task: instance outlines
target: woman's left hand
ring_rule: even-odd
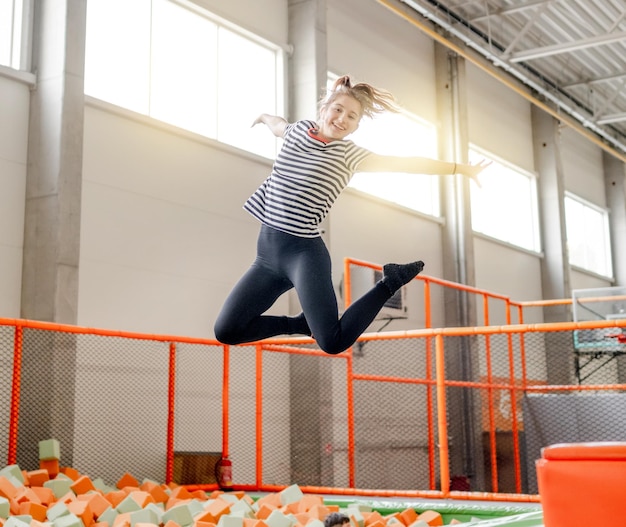
[[[472,180],[480,187],[481,185],[478,177],[481,172],[493,163],[491,162],[493,161],[483,160],[476,164],[461,164],[457,165],[457,172],[464,175],[468,177]]]

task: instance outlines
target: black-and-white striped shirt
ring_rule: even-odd
[[[370,151],[358,146],[350,140],[336,140],[327,143],[315,135],[316,122],[311,121],[299,121],[286,126],[283,145],[274,163],[271,174],[246,202],[243,207],[264,224],[287,233],[302,237],[316,237],[320,235],[319,226],[340,193],[346,187],[361,161],[370,155]]]

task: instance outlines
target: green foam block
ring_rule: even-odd
[[[52,524],[55,527],[84,527],[82,522],[75,514],[69,513],[71,514],[64,515],[56,519]]]
[[[50,439],[46,440],[39,441],[39,460],[49,460],[53,459],[60,460],[60,444],[58,440],[54,439]]]

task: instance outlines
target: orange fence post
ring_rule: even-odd
[[[429,476],[429,486],[431,490],[435,490],[436,484],[436,473],[435,436],[433,397],[433,387],[431,383],[426,384],[427,416],[428,440]],[[431,298],[430,280],[424,279],[425,324],[427,328],[432,327]],[[431,337],[426,337],[426,364],[425,368],[427,381],[433,380],[432,373],[433,368],[432,363],[432,341]]]
[[[256,482],[257,488],[261,488],[263,485],[262,473],[263,469],[263,453],[262,430],[263,405],[262,402],[262,346],[259,344],[256,345],[256,423],[256,463],[255,471],[256,473]]]
[[[13,370],[10,410],[7,465],[11,465],[16,464],[17,454],[17,441],[19,417],[20,394],[21,382],[21,368],[23,347],[23,327],[16,324],[14,334],[14,345]]]
[[[173,481],[174,449],[174,431],[175,409],[175,396],[176,374],[176,344],[172,342],[169,347],[168,383],[168,411],[167,428],[166,451],[166,472],[165,479],[167,483]]]
[[[495,423],[493,389],[493,377],[491,351],[491,344],[490,335],[485,335],[485,357],[487,369],[487,382],[489,387],[487,388],[488,406],[489,437],[490,447],[491,472],[492,486],[493,492],[498,492],[498,486],[497,447],[495,429]],[[489,299],[487,295],[483,295],[483,307],[484,325],[489,325],[489,310],[488,305]]]
[[[449,456],[447,425],[446,393],[445,378],[445,371],[444,348],[443,337],[440,333],[435,336],[436,362],[436,377],[437,401],[439,448],[440,475],[441,483],[441,490],[445,498],[449,495],[450,489]]]

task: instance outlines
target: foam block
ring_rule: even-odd
[[[52,523],[54,527],[84,527],[81,521],[76,515],[69,513],[69,514],[61,516],[56,519]]]
[[[10,500],[16,496],[18,489],[13,483],[7,476],[0,476],[0,496],[6,498]],[[16,482],[15,478],[11,478]]]
[[[31,516],[31,518],[41,522],[46,521],[47,507],[41,504],[27,501],[20,503],[19,511],[19,515],[26,515]]]
[[[281,505],[285,505],[296,502],[300,501],[304,496],[304,495],[298,485],[294,484],[286,488],[279,492],[279,496]]]
[[[90,527],[93,522],[94,524],[94,515],[87,501],[75,500],[67,504],[70,513],[76,515],[81,521],[84,527]]]
[[[20,484],[24,484],[24,479],[23,472],[18,465],[8,465],[0,469],[0,476],[4,476],[11,481],[12,479]]]
[[[60,460],[61,455],[60,450],[60,444],[58,440],[54,439],[46,439],[48,440],[43,440],[38,443],[39,451],[39,460],[49,460],[53,459]]]
[[[77,495],[86,493],[93,490],[96,490],[90,478],[86,475],[82,475],[75,479],[70,486],[70,489]]]
[[[55,497],[53,492],[51,488],[34,486],[30,488],[37,496],[40,503],[47,506],[51,505],[55,501]]]
[[[189,508],[186,504],[182,503],[174,506],[168,509],[164,512],[162,520],[167,523],[170,519],[175,522],[182,527],[185,527],[189,525],[193,524],[193,518],[190,512]]]
[[[140,523],[159,524],[159,518],[157,514],[152,510],[147,508],[130,513],[130,518],[131,526],[135,526],[136,524]]]
[[[119,489],[123,489],[125,487],[139,487],[139,483],[137,479],[129,473],[124,473],[117,482],[115,486]]]
[[[436,511],[432,510],[426,510],[419,514],[418,519],[427,523],[430,527],[443,526],[444,524],[443,519],[440,513]]]
[[[28,527],[30,526],[30,522],[19,518],[15,516],[12,516],[8,518],[4,524],[4,527]]]
[[[9,517],[10,511],[10,505],[9,500],[5,497],[0,497],[0,518],[6,519]]]
[[[270,527],[292,527],[295,523],[278,509],[272,511],[270,515],[265,519],[265,523]]]
[[[59,474],[60,470],[60,465],[58,459],[48,459],[44,460],[39,460],[39,468],[48,472],[50,480],[54,478]]]
[[[69,492],[71,492],[71,488],[72,480],[61,478],[58,476],[53,480],[47,481],[43,483],[44,488],[50,488],[53,492],[54,496],[58,499],[65,495]]]
[[[62,502],[57,502],[52,506],[48,508],[47,513],[47,519],[53,522],[59,517],[64,515],[71,514],[66,504]]]
[[[130,494],[124,494],[125,497],[114,507],[121,513],[128,513],[140,510],[141,506],[137,502]]]
[[[117,510],[112,507],[108,507],[101,515],[97,517],[98,523],[106,523],[110,526],[113,525],[118,514]]]
[[[243,522],[243,518],[229,515],[224,515],[220,517],[216,527],[243,527],[244,523]]]

